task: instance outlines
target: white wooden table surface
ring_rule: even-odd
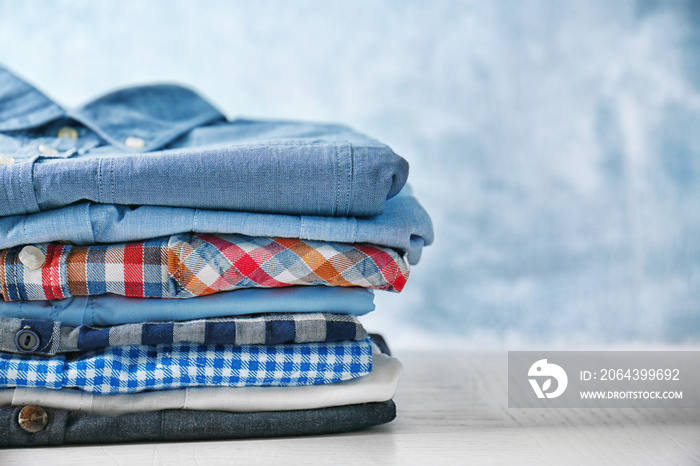
[[[404,352],[396,353],[406,368],[395,398],[399,416],[390,424],[359,432],[340,435],[273,439],[157,444],[141,444],[0,450],[0,465],[119,465],[130,466],[149,465],[288,464],[447,464],[584,465],[696,465],[700,464],[700,409],[673,410],[665,409],[507,409],[507,353],[457,352],[448,361],[438,352]]]

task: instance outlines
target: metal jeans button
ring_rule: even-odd
[[[18,422],[21,428],[30,433],[35,433],[43,430],[48,423],[48,415],[44,409],[36,405],[27,405],[19,412]]]

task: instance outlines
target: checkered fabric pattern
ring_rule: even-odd
[[[295,386],[327,384],[355,378],[369,374],[372,369],[372,351],[369,339],[354,341],[266,346],[262,345],[233,346],[229,345],[193,345],[185,344],[150,346],[125,346],[81,354],[73,359],[63,355],[47,358],[0,353],[0,387],[40,387],[52,389],[71,387],[98,394],[134,393],[146,390],[155,390],[202,386]]]
[[[220,344],[243,345],[273,345],[290,343],[332,342],[348,340],[361,340],[367,337],[367,333],[355,316],[325,313],[304,313],[300,314],[268,314],[197,320],[181,322],[148,322],[105,327],[80,326],[76,327],[62,326],[61,322],[41,320],[0,317],[0,351],[22,353],[15,340],[21,330],[33,331],[39,338],[38,347],[31,354],[53,355],[58,353],[93,350],[112,346],[151,345],[183,343],[213,345]]]
[[[408,262],[393,249],[361,244],[348,244],[296,239],[252,237],[241,235],[180,234],[141,242],[104,245],[75,246],[52,243],[37,245],[46,257],[43,267],[34,270],[23,265],[19,259],[20,247],[3,250],[0,254],[0,289],[6,301],[25,300],[43,300],[110,293],[133,297],[186,298],[249,287],[278,287],[302,285],[354,286],[399,292],[403,289],[409,274]]]

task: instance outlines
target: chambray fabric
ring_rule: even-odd
[[[79,245],[136,241],[188,232],[203,233],[235,233],[249,236],[297,238],[311,240],[351,243],[368,243],[405,251],[410,265],[416,264],[420,259],[423,247],[431,244],[434,236],[430,217],[412,194],[411,188],[407,184],[397,196],[387,200],[383,214],[365,218],[286,215],[153,206],[133,206],[98,204],[89,202],[83,202],[52,210],[33,214],[0,217],[0,249],[29,244],[64,241]]]
[[[35,434],[24,431],[19,425],[17,420],[22,407],[0,406],[0,447],[14,447],[47,446],[69,444],[92,444],[103,443],[212,440],[331,434],[351,431],[391,422],[396,416],[396,407],[393,400],[381,402],[356,404],[307,410],[236,413],[216,411],[170,410],[122,414],[117,416],[106,416],[50,408],[46,408],[48,423],[45,429]]]
[[[295,386],[333,383],[366,375],[372,370],[372,348],[369,338],[361,341],[275,345],[198,345],[180,344],[149,346],[120,346],[67,356],[61,355],[50,357],[16,355],[11,353],[0,353],[0,387],[34,387],[54,389],[77,388],[92,393],[104,394],[135,393],[142,391],[204,386]]]
[[[325,312],[355,315],[364,315],[374,310],[374,295],[371,290],[357,287],[318,287],[298,286],[293,287],[270,289],[245,289],[199,297],[195,300],[161,299],[157,298],[143,299],[109,295],[79,297],[42,301],[22,301],[6,302],[0,299],[0,316],[24,319],[51,320],[59,321],[68,326],[90,325],[102,327],[150,321],[183,321],[207,318],[274,312],[292,313],[303,312]]]
[[[148,345],[183,343],[210,345],[220,344],[243,345],[273,345],[289,343],[332,342],[347,340],[362,340],[368,335],[355,316],[323,313],[301,314],[273,314],[188,321],[184,322],[145,322],[108,327],[81,326],[77,327],[64,326],[58,321],[19,319],[0,317],[0,351],[12,353],[44,355],[50,356],[60,353],[92,350],[115,346]],[[27,351],[17,344],[16,339],[20,331],[32,331],[39,338],[37,350]]]
[[[392,399],[403,371],[402,364],[396,359],[375,351],[373,352],[372,371],[367,375],[353,379],[329,384],[289,387],[202,387],[149,391],[128,394],[102,395],[87,393],[81,390],[64,388],[57,390],[33,388],[0,389],[0,406],[7,405],[19,406],[32,405],[96,414],[114,415],[132,412],[144,412],[171,409],[210,410],[235,412],[282,411],[319,408],[361,403],[386,401]]]
[[[242,235],[180,234],[141,242],[83,246],[75,246],[53,243],[36,245],[44,257],[43,265],[36,269],[28,267],[21,261],[22,247],[0,251],[0,289],[6,301],[45,300],[110,293],[124,296],[152,298],[189,298],[245,288],[272,288],[300,285],[360,287],[398,292],[402,290],[409,276],[410,268],[405,259],[392,249],[362,244],[335,243],[285,238],[250,237]]]
[[[0,152],[15,158],[15,164],[0,166],[0,216],[40,212],[87,200],[105,204],[150,205],[290,214],[342,216],[366,216],[382,213],[386,199],[395,196],[405,184],[408,174],[408,163],[383,144],[340,125],[277,121],[226,120],[222,114],[192,91],[172,84],[128,88],[110,93],[77,109],[66,111],[37,90],[5,69],[0,68]],[[79,139],[57,138],[58,130],[67,124],[79,132]],[[125,142],[132,137],[142,138],[144,145],[139,149],[130,149]],[[38,152],[38,144],[49,145],[59,151],[54,156]]]

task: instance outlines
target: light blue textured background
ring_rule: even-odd
[[[404,294],[377,294],[378,311],[364,321],[371,330],[381,330],[394,346],[428,346],[446,342],[466,346],[697,343],[700,339],[700,3],[687,1],[455,1],[255,2],[233,1],[0,1],[0,61],[68,107],[119,86],[157,81],[173,81],[192,85],[232,117],[307,119],[346,123],[387,143],[411,162],[411,184],[434,219],[437,240],[413,271]]]

